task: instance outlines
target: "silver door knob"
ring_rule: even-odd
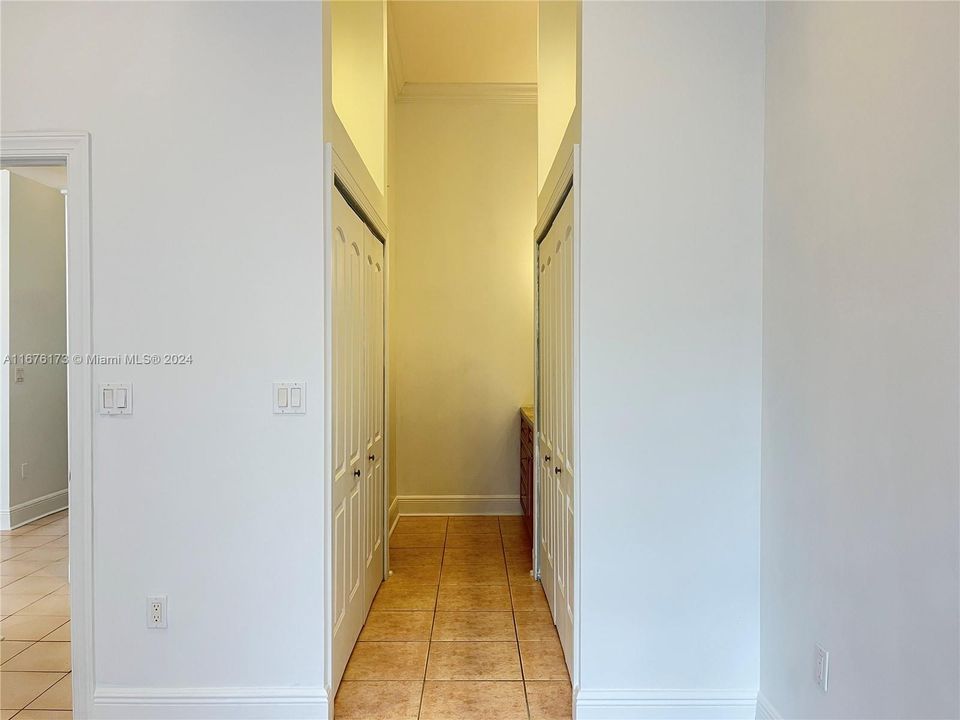
[[[543,461],[548,464],[551,459],[552,458],[548,455],[543,458]]]

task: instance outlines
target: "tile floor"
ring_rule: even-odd
[[[348,664],[335,701],[337,720],[568,720],[571,716],[571,688],[559,641],[542,588],[531,576],[531,545],[521,517],[419,517],[401,517],[389,543],[393,576],[382,585]]]
[[[68,539],[67,512],[63,511],[10,531],[0,531],[0,664],[0,720],[64,720],[72,717],[69,588],[67,574]]]

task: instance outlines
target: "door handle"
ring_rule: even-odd
[[[353,476],[360,477],[361,475],[361,471],[360,469],[356,469],[353,474],[355,475]]]
[[[555,467],[555,474],[560,474],[562,473],[562,469],[559,467]]]
[[[543,461],[548,464],[551,459],[551,456],[548,455],[543,458]]]
[[[375,455],[372,455],[372,454],[368,456],[368,460],[371,461],[375,461]]]

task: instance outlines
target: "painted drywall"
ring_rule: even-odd
[[[142,691],[145,704],[169,691],[161,707],[96,705],[95,716],[197,716],[178,704],[178,697],[212,692],[226,706],[204,705],[206,717],[242,717],[230,698],[246,694],[267,699],[242,711],[257,717],[319,717],[327,710],[310,700],[323,686],[324,421],[323,416],[323,185],[322,10],[320,3],[4,3],[2,9],[2,125],[4,132],[67,128],[91,132],[93,351],[100,353],[191,353],[189,366],[101,366],[93,368],[93,382],[128,381],[135,385],[132,417],[92,417],[95,681],[102,692]],[[271,382],[291,379],[306,381],[309,411],[305,416],[278,416],[271,413]],[[167,594],[170,626],[162,632],[145,628],[146,596]]]
[[[330,3],[332,54],[332,99],[335,110],[366,167],[381,193],[385,190],[387,67],[386,44],[386,6],[384,0],[338,0]]]
[[[761,280],[761,209],[763,85],[763,6],[749,3],[584,3],[582,10],[582,131],[580,323],[581,442],[580,503],[581,693],[649,701],[654,687],[668,708],[672,697],[715,697],[718,690],[748,701],[757,686]],[[633,705],[620,717],[637,717],[641,709]],[[595,707],[584,718],[611,711]]]
[[[561,149],[567,129],[573,118],[578,98],[578,81],[580,0],[539,0],[538,5],[537,85],[538,112],[538,190],[542,190],[556,158]],[[563,154],[561,165],[566,161],[569,147]]]
[[[534,105],[444,102],[400,103],[396,108],[395,186],[391,188],[391,266],[390,327],[396,431],[393,459],[400,495],[518,495],[519,407],[533,399],[533,229],[535,220],[536,144],[536,109]]]
[[[761,629],[761,693],[774,711],[786,718],[957,718],[960,714],[958,475],[958,325],[960,321],[958,276],[960,25],[957,3],[776,3],[768,7],[764,220],[764,278]],[[829,692],[823,695],[814,682],[815,642],[830,650]]]
[[[0,500],[0,513],[59,492],[64,494],[52,507],[38,506],[36,512],[41,513],[66,506],[67,472],[67,388],[66,365],[61,358],[66,354],[66,275],[65,198],[60,191],[34,181],[12,171],[9,180],[9,341],[10,355],[44,356],[54,361],[32,363],[15,361],[7,366],[9,397],[9,454],[8,458],[9,496]],[[19,523],[37,516],[26,507],[14,521]],[[22,375],[22,382],[15,381],[18,370]]]

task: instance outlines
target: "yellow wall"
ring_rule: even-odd
[[[518,492],[518,407],[533,400],[533,232],[536,210],[536,106],[474,103],[404,103],[396,105],[396,135],[391,152],[390,223],[390,332],[395,431],[392,457],[400,495],[514,494]]]
[[[539,4],[538,59],[538,189],[542,189],[574,113],[577,104],[578,62],[579,2],[571,0],[542,0]]]
[[[386,28],[385,3],[380,0],[357,1],[339,0],[330,4],[332,56],[332,97],[335,110],[367,169],[381,193],[385,191],[386,139]]]

